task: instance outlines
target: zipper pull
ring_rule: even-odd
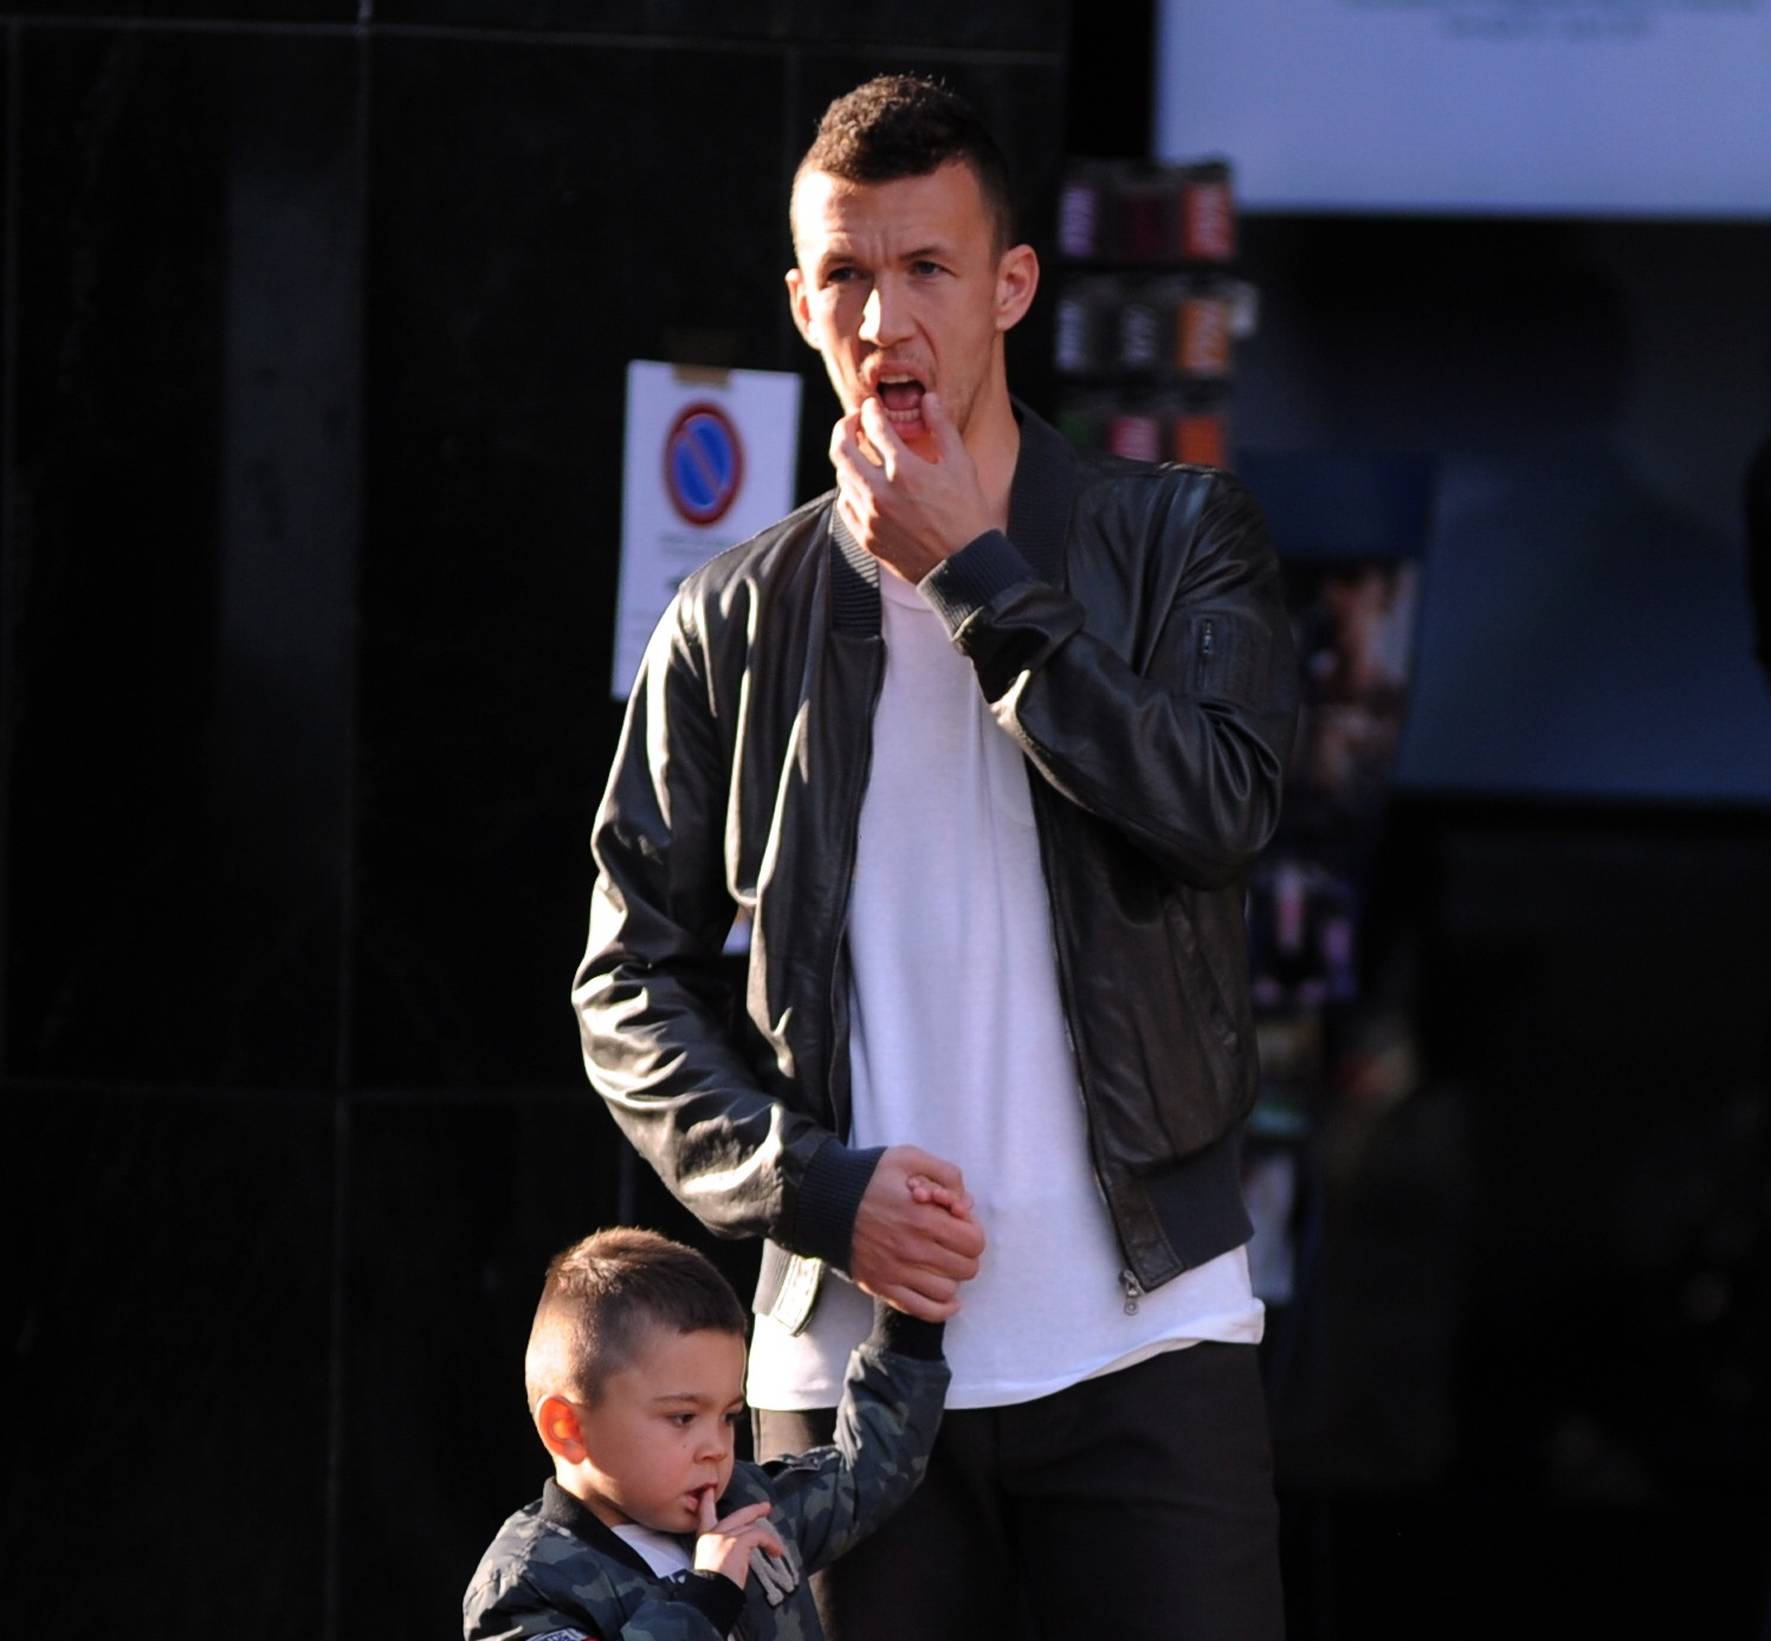
[[[1208,619],[1203,622],[1200,643],[1201,660],[1209,660],[1213,654],[1214,640],[1214,628],[1212,620]]]
[[[1137,1314],[1139,1308],[1138,1299],[1143,1291],[1134,1273],[1128,1269],[1123,1269],[1120,1274],[1120,1285],[1125,1296],[1123,1308],[1124,1314],[1129,1316]]]

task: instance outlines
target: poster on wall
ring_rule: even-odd
[[[616,700],[626,699],[650,636],[681,580],[710,558],[754,534],[792,510],[801,380],[793,373],[705,368],[637,360],[628,364],[620,570],[611,689]]]

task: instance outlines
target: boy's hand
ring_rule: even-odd
[[[742,1588],[746,1585],[751,1553],[758,1547],[778,1557],[785,1553],[779,1537],[763,1519],[772,1509],[767,1501],[742,1507],[722,1520],[716,1519],[714,1489],[709,1485],[700,1494],[698,1533],[693,1564],[695,1570],[719,1573]]]
[[[956,1219],[971,1220],[974,1198],[970,1192],[957,1192],[923,1175],[913,1173],[906,1182],[913,1200],[919,1204],[929,1204],[945,1209]]]

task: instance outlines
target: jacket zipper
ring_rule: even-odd
[[[827,992],[827,1020],[837,1019],[837,995],[840,951],[846,935],[847,912],[852,892],[860,813],[870,775],[873,740],[873,720],[883,685],[884,666],[879,658],[870,658],[873,675],[870,685],[859,763],[859,770],[845,822],[842,851],[840,903],[833,924],[833,936],[826,956]],[[849,1110],[835,1111],[836,1070],[839,1044],[832,1029],[824,1083],[831,1096],[832,1116],[839,1118],[838,1137],[847,1144],[852,1136],[852,1090]],[[883,657],[883,638],[879,645],[879,655]]]
[[[1058,936],[1060,906],[1059,892],[1050,867],[1047,846],[1047,827],[1038,782],[1028,774],[1042,873],[1047,892],[1064,1030],[1075,1068],[1077,1093],[1083,1112],[1091,1165],[1122,1254],[1130,1260],[1128,1241],[1099,1153],[1082,1060],[1071,1024],[1074,1012],[1072,983],[1067,955]],[[1121,1272],[1120,1285],[1125,1295],[1125,1313],[1136,1314],[1138,1294],[1143,1290],[1129,1267]]]
[[[1134,1272],[1128,1268],[1120,1272],[1120,1284],[1124,1297],[1123,1311],[1128,1316],[1137,1314],[1139,1307],[1139,1299],[1144,1291]]]

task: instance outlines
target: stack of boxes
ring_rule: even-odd
[[[1062,190],[1059,241],[1063,270],[1056,317],[1056,366],[1065,383],[1058,422],[1076,443],[1143,460],[1174,460],[1229,466],[1229,404],[1235,340],[1252,332],[1255,319],[1254,289],[1235,277],[1236,225],[1231,167],[1219,159],[1189,165],[1156,167],[1132,162],[1085,162],[1071,168]]]

